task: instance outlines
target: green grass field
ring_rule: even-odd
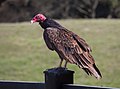
[[[22,23],[11,23],[7,24],[1,23],[0,26],[0,80],[8,80],[29,81],[37,81],[44,82],[44,78],[43,71],[49,68],[52,68],[58,66],[59,60],[58,55],[54,52],[50,51],[46,46],[44,42],[42,34],[43,32],[42,28],[36,23],[37,24],[30,24],[29,22],[26,22]],[[97,80],[93,77],[87,75],[84,71],[80,69],[75,65],[68,64],[68,68],[75,71],[75,82],[76,84],[87,85],[104,86],[111,87],[119,87],[120,89],[120,37],[119,39],[120,33],[120,20],[109,20],[111,19],[106,20],[102,19],[94,20],[84,20],[80,19],[82,20],[60,20],[59,22],[67,28],[76,33],[80,36],[84,38],[91,47],[93,51],[92,50],[92,55],[94,56],[96,63],[96,64],[102,73],[103,77],[101,80]]]

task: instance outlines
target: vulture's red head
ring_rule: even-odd
[[[46,20],[46,17],[42,14],[38,14],[36,15],[35,15],[31,21],[31,23],[40,22],[42,22]]]

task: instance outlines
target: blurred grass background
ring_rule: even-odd
[[[31,24],[28,22],[23,22],[21,23],[1,23],[0,26],[0,80],[7,80],[28,81],[37,81],[44,82],[44,78],[43,71],[49,68],[55,67],[58,66],[59,60],[60,62],[58,55],[54,52],[50,51],[46,46],[44,42],[42,34],[43,32],[42,28],[36,23],[37,24]],[[97,80],[93,77],[89,76],[86,75],[84,71],[80,69],[75,65],[68,64],[68,68],[75,71],[75,83],[83,85],[89,85],[115,87],[120,87],[120,37],[119,39],[120,33],[120,20],[108,19],[109,20],[101,19],[96,20],[94,19],[89,19],[91,20],[83,19],[77,19],[79,20],[73,19],[69,19],[67,20],[59,20],[58,22],[65,26],[67,28],[76,33],[87,41],[87,42],[91,47],[93,51],[92,50],[92,55],[94,56],[96,63],[96,64],[102,73],[103,77],[101,80]]]

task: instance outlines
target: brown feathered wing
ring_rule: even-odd
[[[98,79],[102,77],[100,72],[96,66],[93,58],[90,54],[91,49],[85,41],[85,40],[81,38],[77,35],[70,31],[66,29],[59,29],[50,27],[48,28],[44,31],[44,37],[46,44],[47,45],[49,49],[54,50],[57,52],[61,59],[64,59],[69,62],[73,64],[76,64],[77,65],[85,71],[88,75],[92,75],[96,77]]]

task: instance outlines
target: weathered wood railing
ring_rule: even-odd
[[[0,89],[120,89],[118,88],[102,87],[98,86],[94,86],[78,85],[74,85],[73,82],[73,77],[74,71],[72,71],[62,68],[55,68],[53,69],[49,69],[45,71],[44,70],[45,76],[45,83],[35,82],[30,82],[14,81],[2,81],[1,79],[0,84]]]

